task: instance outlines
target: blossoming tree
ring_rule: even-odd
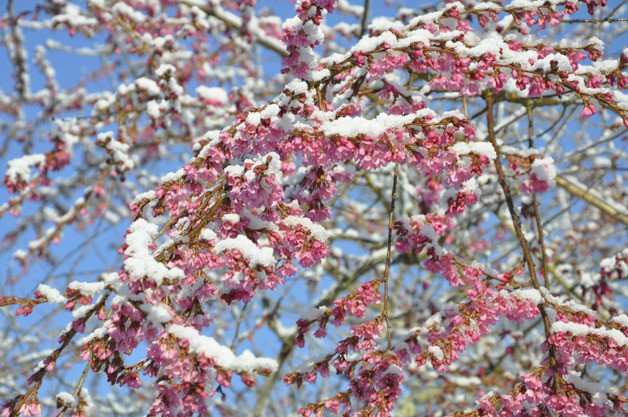
[[[585,0],[454,2],[387,9],[392,18],[370,18],[384,6],[338,0],[298,0],[289,14],[280,3],[257,4],[252,0],[61,0],[22,2],[7,0],[0,22],[5,66],[0,94],[1,157],[6,166],[0,209],[4,271],[0,311],[3,323],[0,369],[1,417],[38,415],[265,416],[337,414],[363,416],[606,416],[627,414],[628,318],[625,314],[628,270],[626,187],[627,66],[625,1]]]

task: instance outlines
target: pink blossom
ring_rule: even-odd
[[[591,103],[590,102],[586,102],[584,107],[580,115],[584,118],[588,118],[595,114],[597,110],[595,106]]]
[[[26,416],[35,416],[43,414],[43,409],[39,401],[35,398],[30,398],[20,407],[19,412]]]

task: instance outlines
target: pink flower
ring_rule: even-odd
[[[534,173],[529,178],[522,182],[521,187],[521,191],[526,194],[531,194],[544,192],[548,190],[549,186],[547,182],[539,179]]]
[[[19,411],[21,413],[25,416],[34,416],[41,415],[43,412],[42,406],[36,398],[31,397],[23,404]]]
[[[584,118],[588,118],[595,114],[596,112],[596,107],[591,103],[587,101],[580,115]]]

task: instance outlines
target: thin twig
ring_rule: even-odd
[[[360,33],[360,37],[364,36],[366,32],[370,10],[370,0],[365,0],[364,3],[364,7],[362,16],[361,20]]]
[[[612,19],[602,19],[604,20],[596,19],[567,19],[560,21],[563,23],[594,23],[594,24],[618,22],[628,22],[628,18],[616,18]]]
[[[85,381],[90,369],[93,362],[93,356],[90,356],[89,360],[85,367],[77,384],[73,393],[74,398],[78,399]],[[110,319],[114,308],[110,307],[105,318],[104,322]],[[77,401],[77,404],[81,402]]]
[[[384,286],[384,295],[382,317],[383,315],[386,325],[387,348],[389,351],[392,347],[390,320],[388,312],[389,296],[389,283],[392,247],[395,204],[397,197],[397,185],[399,173],[399,163],[395,163],[392,188],[388,225],[388,231],[387,250],[385,262],[385,269],[383,278]]]
[[[244,316],[244,314],[249,303],[249,301],[246,301],[243,307],[237,322],[235,332],[232,341],[230,345],[230,349],[233,351],[235,347],[235,344],[238,338],[239,332]]]
[[[489,140],[496,151],[495,166],[497,173],[499,182],[504,194],[508,209],[510,213],[516,235],[523,253],[529,271],[531,283],[536,290],[542,294],[530,248],[521,227],[521,221],[515,207],[514,202],[500,159],[500,147],[497,143],[495,135],[495,124],[493,114],[494,97],[492,91],[488,91],[484,93],[484,98],[487,104],[487,127]],[[549,364],[554,371],[555,383],[555,389],[559,394],[561,390],[562,378],[558,372],[557,366],[555,346],[548,342]],[[543,323],[546,340],[551,336],[551,325],[547,311],[547,300],[538,304],[538,308],[540,312]]]
[[[537,231],[538,239],[541,248],[542,256],[542,268],[544,280],[544,284],[546,288],[549,288],[548,272],[548,266],[546,250],[544,242],[544,233],[539,211],[539,203],[536,194],[532,194],[532,198],[534,214]],[[534,131],[532,102],[528,102],[526,106],[528,121],[528,142],[529,148],[534,148]]]
[[[212,8],[198,5],[188,1],[182,0],[180,3],[190,7],[197,7],[208,15],[216,18],[224,23],[228,27],[232,29],[240,29],[241,26],[240,19],[236,16],[224,11],[218,11]],[[262,36],[257,36],[255,41],[266,48],[275,52],[285,58],[288,54],[287,50],[279,42],[275,44]]]
[[[291,336],[283,337],[277,334],[282,342],[281,348],[277,357],[278,366],[276,371],[268,378],[258,394],[252,417],[259,417],[264,415],[264,408],[275,385],[280,380],[283,373],[283,369],[285,365],[295,348],[296,331]],[[338,296],[356,283],[361,276],[372,269],[372,264],[382,261],[379,259],[370,261],[356,268],[351,275],[346,275],[336,280],[337,284],[315,303],[316,306],[326,306],[333,302]]]

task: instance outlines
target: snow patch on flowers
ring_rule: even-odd
[[[328,234],[326,230],[320,225],[313,223],[309,218],[303,218],[295,216],[287,216],[283,222],[288,226],[293,227],[302,226],[306,230],[308,230],[313,237],[317,240],[323,243],[327,242]]]
[[[133,222],[126,237],[126,241],[127,247],[125,251],[124,269],[133,277],[145,277],[155,281],[157,285],[161,285],[165,279],[170,280],[182,279],[185,275],[182,269],[176,268],[169,269],[163,264],[155,260],[150,249],[158,232],[157,225],[140,218]]]
[[[67,301],[66,297],[62,296],[59,291],[49,286],[44,284],[40,284],[37,289],[37,290],[48,302],[53,303],[66,303]]]
[[[217,366],[235,372],[244,372],[251,373],[257,370],[270,370],[273,372],[277,370],[278,366],[277,362],[273,359],[267,358],[257,358],[248,350],[237,356],[227,347],[220,344],[213,338],[200,334],[195,328],[179,325],[168,325],[167,332],[180,339],[184,339],[188,341],[190,351],[195,353],[204,355],[214,360]]]
[[[571,322],[568,323],[559,321],[552,324],[551,329],[552,333],[562,332],[569,333],[575,336],[585,336],[592,335],[610,339],[613,339],[619,347],[623,347],[628,346],[628,337],[618,330],[614,329],[607,329],[603,327],[597,328],[591,327],[587,325]]]
[[[213,251],[217,254],[221,253],[227,250],[238,250],[245,259],[249,260],[252,267],[260,265],[268,267],[272,265],[275,261],[272,248],[261,248],[259,247],[245,236],[244,235],[240,235],[235,238],[226,239],[221,241],[216,244]]]

